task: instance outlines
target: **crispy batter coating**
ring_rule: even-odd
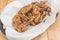
[[[21,9],[18,13],[18,14],[14,16],[13,21],[13,25],[16,30],[20,32],[22,32],[26,31],[29,27],[29,25],[35,26],[36,25],[42,22],[42,20],[47,16],[45,15],[49,15],[50,17],[51,8],[47,3],[46,5],[46,1],[42,1],[40,2],[31,2],[33,3],[26,5],[28,6],[25,6],[22,8]]]

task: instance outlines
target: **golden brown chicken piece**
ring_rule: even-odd
[[[46,1],[42,1],[40,2],[31,2],[33,3],[26,5],[28,6],[25,6],[22,8],[21,9],[18,13],[18,14],[14,16],[13,21],[13,25],[16,30],[20,32],[22,32],[26,31],[29,27],[29,25],[34,26],[42,22],[42,21],[46,16],[46,15],[50,16],[51,8],[47,3],[46,5]]]

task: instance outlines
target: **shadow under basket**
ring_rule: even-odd
[[[5,35],[5,29],[3,28],[3,24],[0,19],[0,29]]]

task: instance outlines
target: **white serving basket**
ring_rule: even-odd
[[[37,1],[42,1],[40,0],[17,0],[19,1],[14,1],[8,4],[1,13],[0,18],[2,22],[3,23],[5,28],[6,28],[6,35],[9,40],[30,40],[44,32],[49,26],[55,22],[57,12],[58,12],[60,6],[59,5],[59,1],[55,0],[51,1],[53,0],[48,0],[48,4],[49,4],[52,10],[51,15],[52,16],[46,16],[45,20],[46,18],[45,22],[42,22],[34,27],[30,28],[26,31],[21,33],[16,31],[13,26],[12,23],[12,19],[18,12],[22,7],[32,2]],[[57,5],[57,6],[56,7],[56,5]]]

